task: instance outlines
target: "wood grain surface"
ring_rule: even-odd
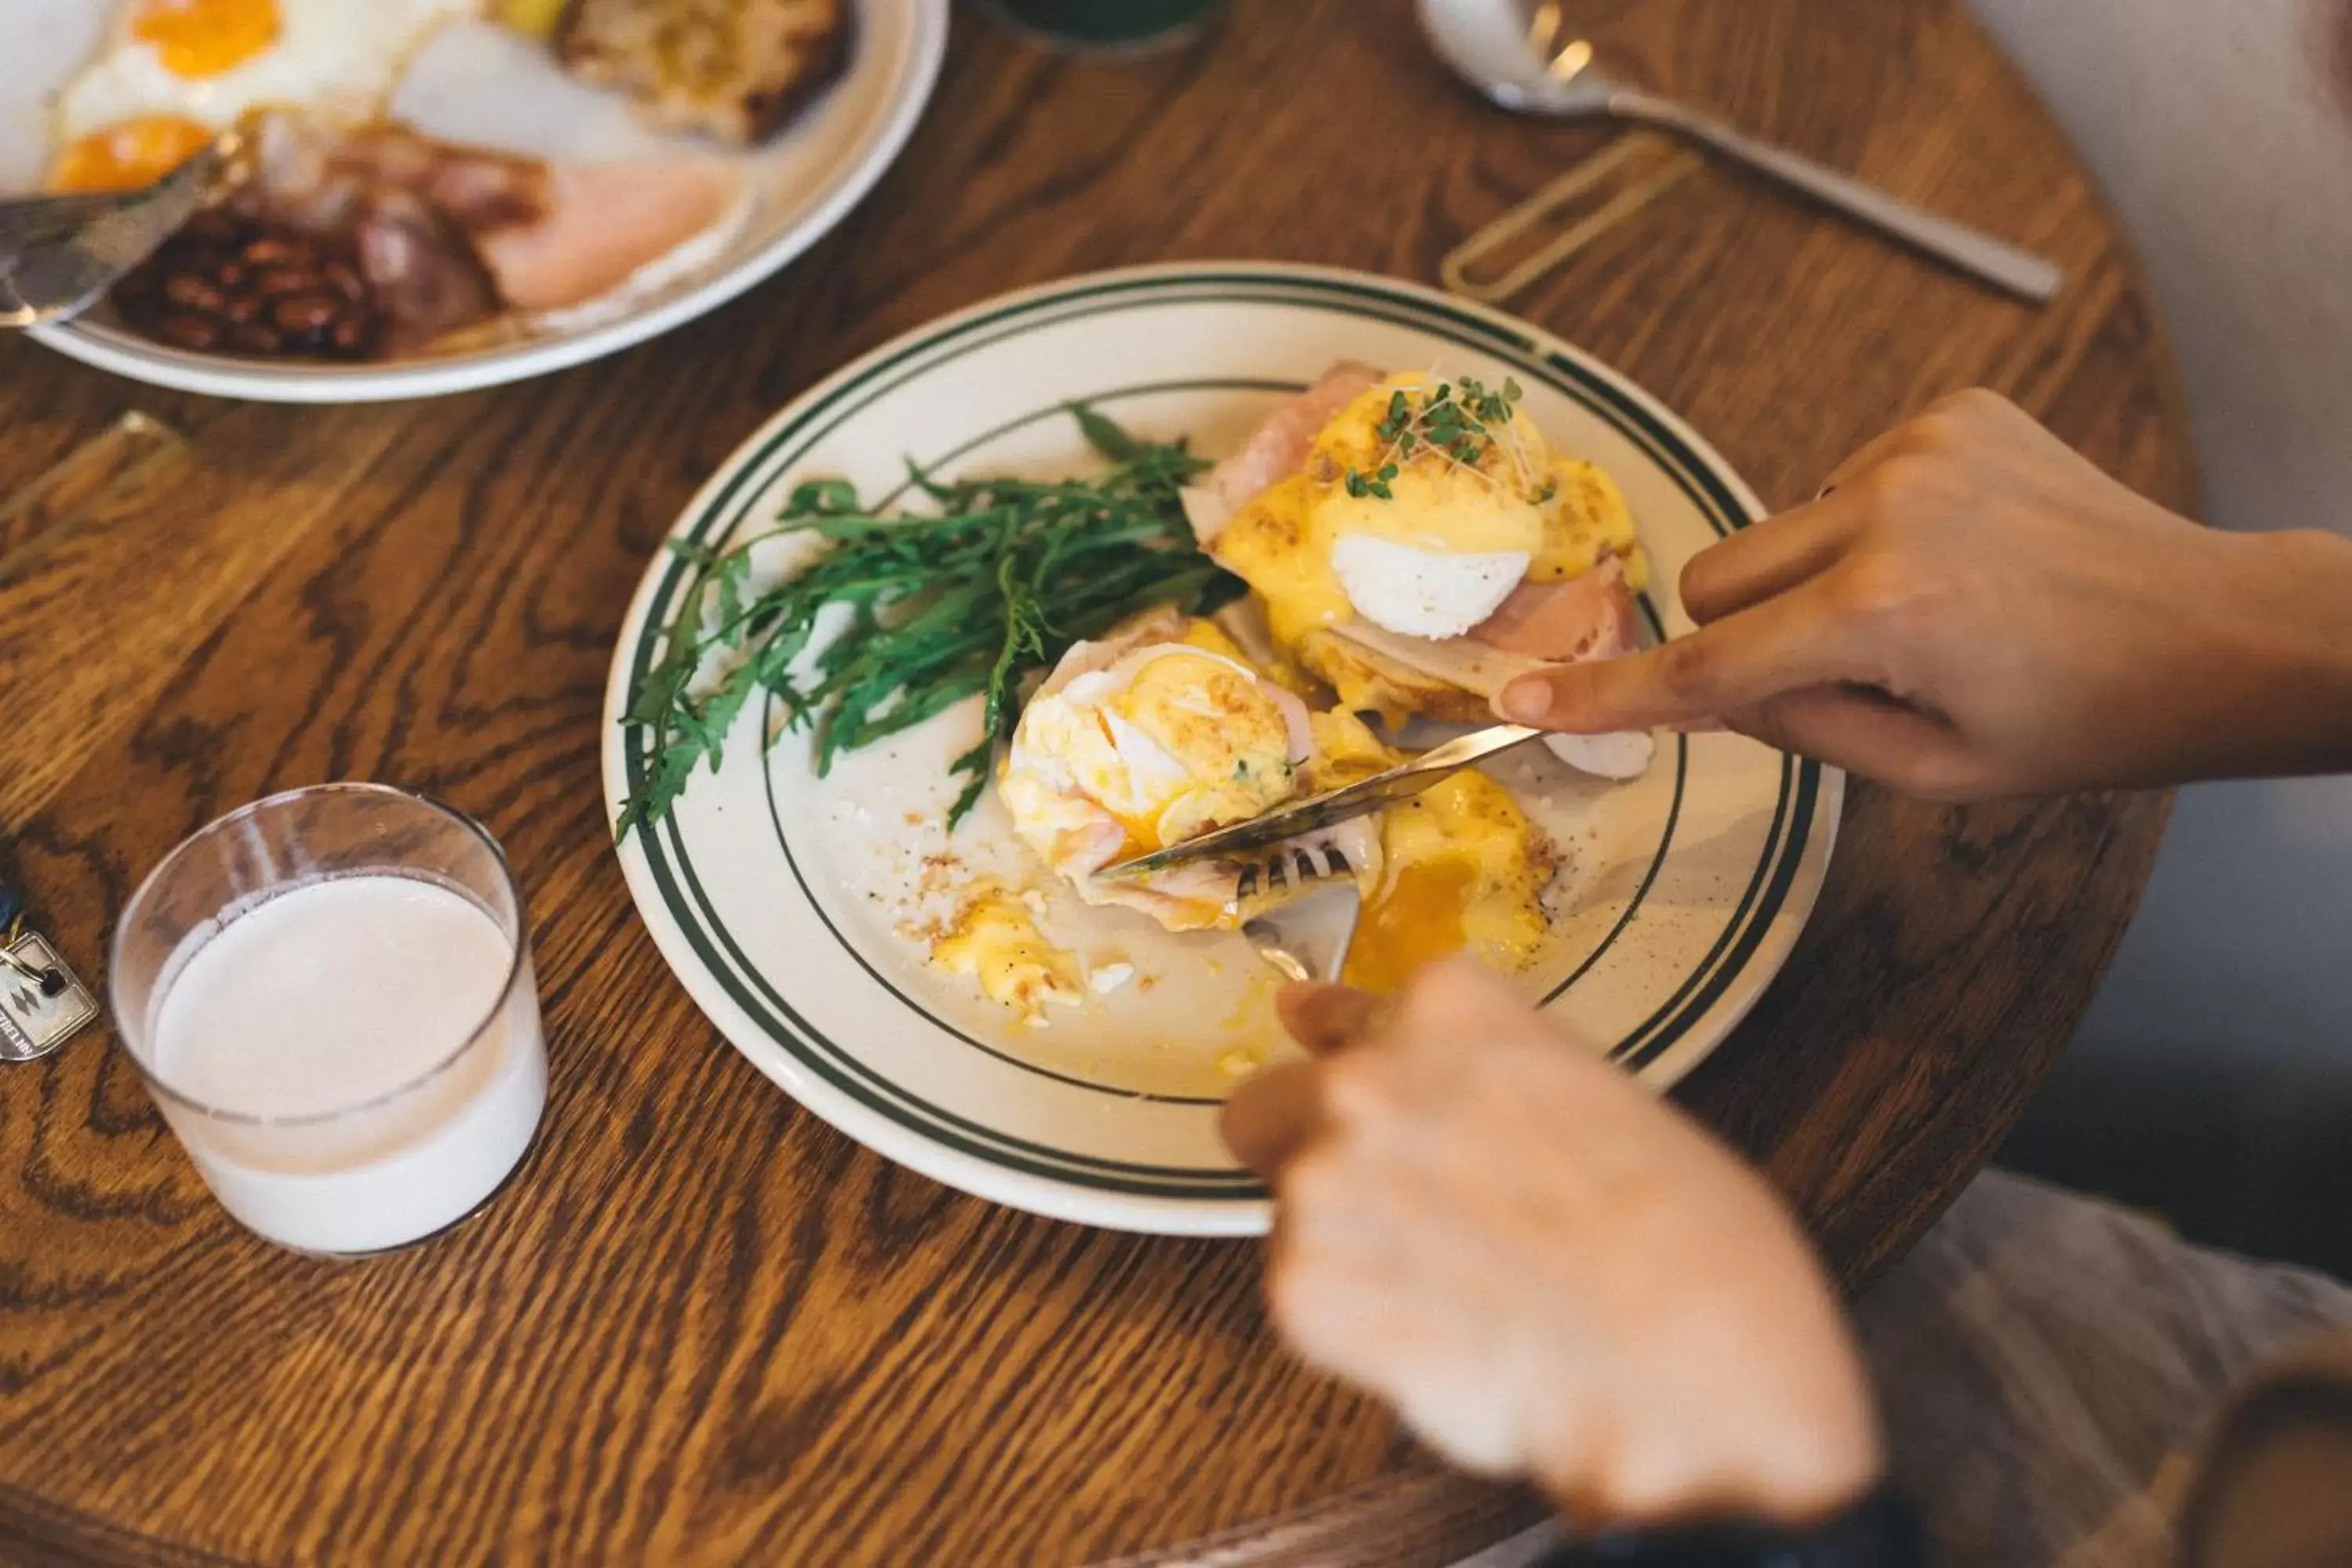
[[[631,909],[601,814],[599,702],[614,635],[639,574],[691,489],[763,416],[841,361],[925,320],[1008,288],[1109,265],[1195,257],[1306,259],[1427,279],[1444,251],[1608,134],[1507,119],[1457,90],[1423,50],[1403,0],[1242,0],[1186,51],[1120,65],[1054,58],[960,9],[941,89],[908,153],[868,201],[796,267],[717,313],[612,359],[514,387],[407,405],[315,410],[205,401],[107,378],[22,341],[0,342],[0,861],[84,975],[100,979],[106,925],[145,868],[205,819],[269,790],[340,777],[427,789],[479,815],[508,846],[530,899],[555,1076],[545,1127],[517,1183],[484,1215],[433,1246],[363,1265],[322,1264],[265,1247],[215,1207],[117,1048],[94,1036],[40,1065],[0,1071],[0,1560],[183,1563],[736,1563],[1438,1562],[1529,1515],[1525,1496],[1446,1479],[1376,1407],[1294,1365],[1261,1321],[1252,1245],[1134,1239],[996,1210],[888,1165],[803,1113],[722,1042],[663,966]],[[2073,281],[2048,311],[2010,304],[1718,167],[1699,174],[1519,302],[1521,311],[1617,363],[1688,418],[1776,505],[1802,498],[1855,445],[1942,393],[1979,382],[2008,390],[2107,468],[2166,503],[2191,501],[2185,425],[2137,268],[2053,123],[1951,0],[1592,0],[1580,7],[1626,73],[2066,262]],[[1780,983],[1682,1097],[1766,1164],[1851,1283],[1916,1237],[1998,1142],[2070,1033],[2136,901],[2167,811],[2159,796],[1953,811],[1855,787],[1821,910]],[[116,454],[45,480],[95,439]]]

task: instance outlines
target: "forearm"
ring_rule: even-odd
[[[2273,648],[2279,710],[2263,728],[2272,753],[2255,760],[2252,770],[2266,773],[2352,773],[2352,538],[2314,531],[2257,537],[2277,555],[2282,591]]]
[[[2315,531],[2211,536],[2201,593],[2181,604],[2179,620],[2158,637],[2144,700],[2163,709],[2168,721],[2154,730],[2165,739],[2121,783],[2183,783],[2201,779],[2352,773],[2352,540]]]

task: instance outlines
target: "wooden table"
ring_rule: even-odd
[[[99,977],[105,926],[143,870],[203,820],[268,790],[363,776],[428,789],[479,814],[505,839],[530,895],[555,1077],[545,1131],[521,1178],[484,1216],[432,1247],[359,1266],[312,1262],[256,1242],[212,1205],[121,1054],[97,1037],[0,1078],[0,1559],[383,1563],[867,1560],[1055,1563],[1155,1549],[1305,1509],[1213,1560],[1274,1562],[1340,1531],[1358,1561],[1431,1561],[1528,1515],[1528,1499],[1447,1479],[1377,1408],[1291,1364],[1260,1320],[1255,1247],[1099,1234],[995,1209],[886,1164],[800,1111],[721,1041],[664,968],[632,910],[608,842],[597,773],[600,691],[617,625],[641,569],[689,491],[762,416],[849,354],[991,292],[1091,268],[1172,258],[1288,258],[1429,278],[1441,253],[1605,134],[1507,120],[1456,90],[1422,50],[1402,0],[1236,0],[1227,25],[1195,50],[1118,67],[1048,58],[965,12],[938,99],[904,161],[837,233],[777,280],[651,345],[530,384],[406,405],[309,410],[208,402],[114,381],[17,341],[0,347],[0,810],[12,871],[84,974]],[[2190,500],[2184,419],[2138,272],[2073,156],[2035,101],[1950,0],[1594,0],[1610,57],[1755,129],[2064,259],[2074,281],[2049,311],[2006,303],[1725,171],[1704,174],[1522,303],[1677,406],[1776,504],[1799,499],[1864,437],[1950,388],[1993,384],[2155,498]],[[2140,890],[2167,810],[2160,796],[1947,811],[1856,786],[1821,911],[1779,985],[1682,1098],[1766,1164],[1851,1283],[1913,1239],[2001,1138],[2073,1027]],[[133,410],[186,437],[106,432]]]

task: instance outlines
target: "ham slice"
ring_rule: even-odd
[[[1467,635],[1488,647],[1537,659],[1559,662],[1627,656],[1640,649],[1638,609],[1620,561],[1611,557],[1588,574],[1567,582],[1519,584],[1488,619]]]
[[[524,310],[562,310],[616,290],[640,270],[673,255],[698,237],[715,231],[743,196],[743,179],[733,165],[715,159],[688,157],[638,163],[550,166],[543,207],[531,220],[479,230],[474,238],[506,301]]]
[[[1496,647],[1473,636],[1436,641],[1388,631],[1360,617],[1331,628],[1332,634],[1401,664],[1415,672],[1475,695],[1490,703],[1512,679],[1549,668],[1547,661]]]

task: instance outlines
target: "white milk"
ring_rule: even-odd
[[[373,1251],[423,1237],[465,1215],[498,1187],[527,1149],[543,1108],[546,1069],[534,983],[526,952],[518,986],[499,1005],[514,952],[499,925],[469,899],[435,883],[389,874],[310,882],[208,923],[171,967],[152,1023],[152,1072],[176,1094],[223,1114],[209,1115],[164,1094],[158,1100],[211,1188],[235,1217],[268,1238],[307,1251],[341,1253]]]

